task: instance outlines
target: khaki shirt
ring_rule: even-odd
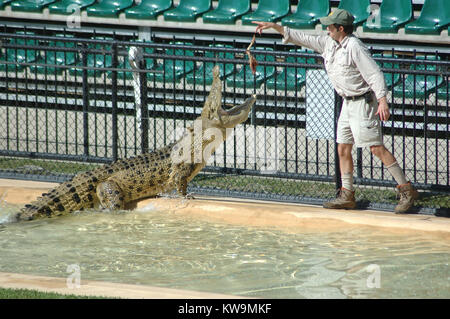
[[[359,96],[371,90],[375,93],[377,100],[387,95],[387,88],[383,74],[378,66],[371,56],[369,51],[365,45],[356,37],[352,35],[346,36],[340,44],[327,35],[315,36],[317,35],[308,35],[299,31],[284,27],[284,32],[283,43],[291,43],[307,47],[321,54],[324,60],[325,68],[332,83],[338,94],[345,97]]]

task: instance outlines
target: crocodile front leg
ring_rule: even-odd
[[[187,179],[185,178],[180,178],[178,182],[177,189],[177,190],[182,196],[186,196],[187,194]]]
[[[99,184],[96,189],[96,192],[100,202],[100,204],[103,208],[113,210],[124,209],[125,205],[124,196],[122,190],[116,182],[110,179],[106,181]]]

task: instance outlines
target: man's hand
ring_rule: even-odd
[[[261,35],[262,31],[266,29],[272,28],[279,32],[282,35],[284,35],[284,28],[281,26],[275,23],[271,22],[253,21],[251,22],[258,25],[255,32]]]
[[[381,121],[386,121],[389,119],[390,115],[389,108],[386,97],[383,97],[378,100],[378,109],[376,113],[376,115],[379,115]]]

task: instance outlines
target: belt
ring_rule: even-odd
[[[372,91],[369,91],[363,94],[358,96],[344,97],[345,100],[355,101],[370,95],[372,94]]]

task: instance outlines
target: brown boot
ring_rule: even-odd
[[[356,207],[355,196],[354,197],[355,192],[349,190],[342,187],[339,191],[338,196],[337,198],[331,201],[324,203],[323,206],[324,208],[343,209],[353,209]]]
[[[395,208],[395,213],[398,214],[402,214],[407,213],[408,210],[413,206],[414,202],[414,200],[418,198],[419,196],[418,192],[415,189],[411,184],[409,181],[408,183],[400,185],[397,186],[397,191],[400,197],[399,203],[398,204]]]

